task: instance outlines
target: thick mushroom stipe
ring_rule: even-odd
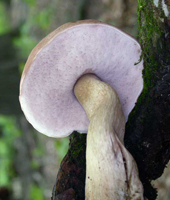
[[[63,137],[69,135],[75,130],[81,133],[88,131],[87,140],[86,163],[86,200],[143,200],[143,187],[139,179],[137,167],[134,160],[123,144],[125,128],[125,123],[128,119],[129,114],[133,108],[143,88],[143,81],[142,76],[143,62],[139,62],[141,51],[140,45],[131,37],[112,26],[95,20],[87,20],[65,24],[54,31],[41,41],[32,51],[28,59],[23,72],[20,85],[20,101],[22,109],[27,119],[39,132],[52,137]]]
[[[74,93],[86,112],[90,122],[89,124],[87,138],[86,161],[86,200],[123,200],[127,199],[132,200],[144,200],[143,191],[143,187],[141,182],[139,179],[138,170],[135,162],[133,158],[123,145],[124,132],[125,128],[125,119],[118,96],[114,90],[107,84],[101,81],[93,75],[85,75],[76,82]]]
[[[87,20],[73,23],[69,23],[57,29],[40,42],[31,53],[26,64],[22,77],[20,87],[20,101],[22,109],[27,119],[39,132],[52,137],[64,137],[76,130],[82,133],[87,132],[89,121],[85,112],[74,96],[73,89],[76,82],[83,74],[92,73],[96,74],[102,80],[112,86],[119,96],[120,100],[126,120],[143,88],[142,69],[142,62],[135,65],[139,61],[141,52],[140,45],[131,37],[110,25],[93,20]]]

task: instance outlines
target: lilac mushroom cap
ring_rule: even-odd
[[[94,20],[84,20],[63,25],[44,38],[33,50],[30,55],[25,66],[21,79],[20,86],[20,101],[21,107],[28,121],[32,124],[35,129],[44,134],[51,137],[64,137],[69,135],[75,130],[81,133],[87,132],[89,121],[85,111],[77,100],[74,94],[73,89],[76,82],[82,75],[89,73],[93,73],[103,81],[109,84],[117,93],[119,97],[126,120],[127,121],[129,114],[133,108],[143,88],[143,84],[142,73],[143,65],[142,61],[138,63],[140,58],[141,50],[140,46],[136,40],[113,26]]]

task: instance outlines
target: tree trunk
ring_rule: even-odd
[[[139,33],[139,40],[143,51],[142,55],[144,62],[144,69],[143,73],[144,83],[144,88],[136,106],[129,118],[126,128],[125,140],[126,146],[137,162],[140,174],[140,177],[143,183],[145,191],[145,196],[150,200],[154,200],[156,197],[156,190],[152,188],[150,181],[156,179],[161,176],[166,165],[170,158],[170,114],[170,86],[169,88],[170,80],[170,22],[167,16],[167,4],[164,5],[164,11],[162,8],[162,2],[157,5],[150,0],[147,1],[143,0],[139,0],[138,11]]]
[[[85,173],[86,169],[85,162],[86,139],[86,134],[80,134],[76,132],[75,132],[70,136],[70,140],[69,149],[61,164],[60,169],[58,173],[56,183],[53,189],[53,193],[52,200],[60,200],[58,199],[67,200],[75,200],[73,199],[80,200],[84,200],[85,198]],[[71,193],[70,195],[70,191],[71,189]]]
[[[144,89],[134,109],[130,115],[128,122],[126,125],[125,144],[127,149],[131,152],[137,163],[139,169],[140,177],[144,187],[144,193],[148,200],[155,200],[157,195],[156,189],[151,186],[150,181],[158,178],[162,174],[165,167],[170,158],[170,79],[170,18],[168,15],[168,6],[162,2],[165,2],[160,0],[157,6],[157,1],[145,0],[138,0],[138,10],[139,40],[143,51],[142,56],[144,63],[143,77],[144,79]],[[61,199],[71,199],[84,200],[85,176],[85,140],[84,135],[73,134],[70,138],[70,147],[68,153],[62,163],[53,192],[52,200]],[[83,172],[84,181],[81,176],[81,184],[75,184],[80,182],[79,175],[80,171]],[[78,155],[78,158],[82,158],[80,166],[79,159],[75,159],[73,155]],[[67,193],[70,195],[69,189],[72,189],[72,196],[67,197]],[[77,145],[79,146],[78,153],[77,152]],[[170,1],[164,1],[168,4]],[[71,165],[66,165],[71,162]]]

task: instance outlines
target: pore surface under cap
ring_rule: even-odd
[[[143,88],[142,69],[142,62],[136,65],[135,65],[139,60],[141,52],[139,44],[134,39],[110,25],[99,23],[83,23],[72,26],[66,29],[55,36],[35,55],[34,60],[23,76],[21,82],[20,100],[21,106],[28,120],[39,132],[52,137],[63,137],[70,134],[72,131],[76,130],[80,132],[87,132],[89,122],[85,112],[74,95],[73,88],[78,78],[82,75],[88,73],[95,73],[99,78],[112,86],[118,94],[120,101],[122,105],[126,120],[136,101]]]

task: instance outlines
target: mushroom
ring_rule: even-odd
[[[44,38],[33,50],[30,55],[25,66],[21,79],[20,86],[20,101],[21,107],[28,121],[40,132],[48,136],[58,138],[64,137],[69,135],[75,130],[81,133],[88,132],[87,137],[86,164],[86,200],[116,200],[120,199],[143,200],[143,187],[139,179],[137,166],[133,158],[124,146],[125,123],[128,119],[129,114],[133,108],[143,88],[142,70],[143,66],[142,61],[135,65],[139,60],[141,51],[140,46],[134,39],[113,26],[94,20],[84,20],[63,25]]]
[[[134,160],[130,154],[125,148],[123,144],[123,138],[125,127],[125,119],[119,99],[116,93],[112,87],[98,79],[95,75],[85,75],[79,79],[75,86],[74,91],[77,98],[86,112],[90,122],[89,124],[87,137],[86,160],[86,200],[104,200],[102,199],[109,200],[143,200],[143,188],[138,176],[138,170]]]

